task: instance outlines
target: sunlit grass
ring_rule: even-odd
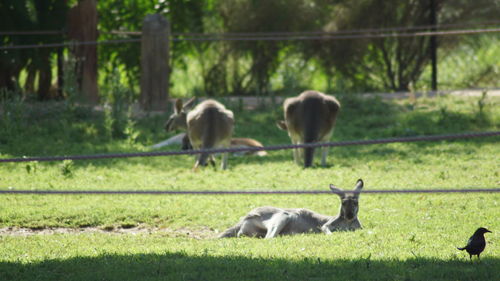
[[[268,205],[283,207],[302,207],[333,216],[338,213],[339,199],[334,195],[259,195],[203,196],[177,195],[173,196],[131,195],[4,195],[0,196],[0,228],[29,229],[65,228],[83,230],[81,234],[25,235],[0,234],[0,280],[289,280],[365,280],[491,280],[499,275],[499,194],[361,195],[359,216],[364,228],[355,232],[335,233],[331,235],[311,234],[265,240],[248,238],[219,240],[214,238],[254,207]],[[331,183],[350,190],[358,178],[364,179],[366,189],[497,188],[499,183],[498,156],[500,152],[498,137],[490,138],[440,142],[407,143],[334,148],[330,150],[329,167],[304,169],[293,164],[290,151],[270,152],[267,157],[230,157],[228,171],[221,171],[208,168],[192,173],[193,158],[185,156],[42,163],[0,164],[0,189],[54,190],[326,190]],[[377,99],[362,100],[349,97],[339,97],[343,106],[333,140],[368,139],[399,136],[498,130],[500,115],[497,99],[488,98],[481,114],[478,109],[477,98],[446,98],[388,102]],[[70,116],[65,121],[55,112],[52,117],[20,118],[14,123],[1,123],[4,134],[0,136],[0,157],[78,154],[135,151],[149,151],[148,146],[169,137],[161,128],[165,116],[159,116],[138,120],[134,128],[141,134],[135,142],[122,138],[106,138],[101,115]],[[279,109],[269,108],[267,110],[236,112],[236,136],[254,137],[267,145],[289,143],[288,136],[273,125],[282,114]],[[480,225],[494,231],[486,236],[488,244],[480,262],[469,263],[467,254],[457,250]],[[119,235],[113,229],[148,229]]]

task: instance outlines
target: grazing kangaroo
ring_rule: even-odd
[[[335,124],[337,115],[340,108],[339,102],[332,96],[326,95],[317,91],[306,91],[295,97],[284,100],[284,114],[285,120],[277,123],[278,127],[288,132],[293,144],[298,144],[318,142],[324,142],[329,140],[332,134]],[[304,148],[304,167],[311,167],[313,160],[314,148]],[[294,148],[294,161],[300,166],[301,150]],[[328,151],[328,147],[322,147],[322,166],[326,166],[326,158]]]
[[[191,99],[183,105],[182,100],[177,99],[174,109],[174,112],[167,121],[164,128],[169,131],[180,129],[186,130],[190,143],[194,149],[226,148],[230,146],[234,125],[234,119],[233,112],[227,109],[220,103],[214,100],[206,100],[196,106],[193,110],[186,112],[186,108],[191,105],[194,99]],[[200,165],[205,167],[208,157],[213,164],[213,158],[207,153],[201,153],[198,157],[193,168],[195,171]],[[227,168],[227,163],[228,153],[223,153],[221,166],[222,170]]]
[[[253,209],[234,226],[219,235],[219,238],[247,236],[256,237],[272,238],[281,235],[289,235],[312,232],[317,233],[322,232],[326,234],[330,234],[335,231],[343,231],[361,229],[362,227],[357,215],[359,209],[358,202],[360,192],[363,187],[363,181],[359,179],[352,193],[345,192],[341,189],[331,185],[330,188],[332,192],[340,196],[341,202],[340,213],[336,216],[329,216],[320,214],[310,210],[301,208],[289,209],[285,209],[267,206]]]

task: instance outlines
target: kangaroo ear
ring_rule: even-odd
[[[287,131],[287,126],[285,121],[284,120],[280,120],[276,122],[277,127],[280,129]]]
[[[358,179],[358,180],[354,189],[354,192],[356,192],[356,194],[358,197],[364,185],[364,183],[362,179]]]
[[[337,187],[332,184],[331,183],[329,187],[332,192],[338,195],[342,198],[346,197],[345,196],[345,192],[341,189]]]
[[[195,101],[195,97],[190,98],[186,103],[185,103],[183,107],[186,108],[192,106],[193,102]]]
[[[176,114],[177,112],[177,114],[181,112],[183,108],[182,100],[181,99],[177,99],[175,104],[174,106],[174,110]]]

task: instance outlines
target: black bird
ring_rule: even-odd
[[[473,255],[477,255],[479,260],[480,259],[480,255],[485,248],[486,244],[486,242],[484,236],[485,233],[489,232],[491,233],[492,232],[487,229],[482,227],[479,227],[469,239],[467,244],[465,247],[461,248],[456,248],[459,250],[465,250],[469,253],[471,261]]]

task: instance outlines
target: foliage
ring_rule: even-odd
[[[456,47],[453,52],[448,52],[442,49],[438,54],[438,67],[439,83],[440,89],[482,88],[493,88],[497,87],[500,74],[500,62],[496,58],[500,57],[500,39],[487,36],[476,36],[463,41],[465,43]],[[420,80],[417,84],[418,88],[425,89],[425,85],[429,85],[430,67],[426,67]]]
[[[423,90],[429,79],[428,37],[405,38],[373,38],[350,40],[219,41],[209,42],[174,41],[171,45],[171,64],[173,72],[170,87],[174,96],[271,95],[294,92],[310,88],[336,92],[408,90],[410,83]],[[140,31],[145,14],[158,13],[169,19],[172,33],[178,38],[194,36],[198,33],[240,33],[329,31],[427,25],[429,18],[428,1],[336,0],[205,0],[117,1],[96,1],[99,17],[99,40],[138,38],[131,35],[118,34],[114,31]],[[496,87],[498,70],[495,36],[439,36],[439,78],[441,88],[462,87]],[[34,92],[39,99],[68,99],[67,91],[62,97],[50,90],[56,63],[55,56],[59,50],[52,48],[5,50],[0,53],[0,87],[29,98]],[[1,31],[64,30],[66,26],[66,13],[77,1],[61,1],[7,0],[0,3]],[[140,42],[122,44],[102,44],[98,46],[99,82],[102,87],[119,68],[122,82],[137,95],[139,87],[140,63]],[[482,22],[494,21],[500,10],[500,0],[465,1],[438,0],[438,23],[443,24],[473,25],[480,28]],[[61,34],[28,36],[0,35],[3,45],[43,44],[63,42],[64,38]]]
[[[350,80],[352,86],[364,89],[380,90],[389,89],[395,91],[408,90],[410,83],[415,83],[420,77],[422,72],[429,62],[429,47],[430,37],[369,38],[353,40],[324,41],[314,42],[305,51],[311,56],[316,57],[327,73],[339,72],[342,78]],[[359,30],[374,28],[414,27],[429,25],[430,10],[428,1],[413,1],[358,0],[344,2],[336,7],[335,16],[324,28],[329,31],[346,30]],[[439,24],[465,24],[483,20],[495,19],[490,10],[484,8],[492,6],[490,1],[478,1],[473,3],[462,1],[437,1],[436,10]],[[458,46],[457,42],[463,42],[458,36],[439,36],[439,48],[444,52],[449,52],[451,48]],[[414,31],[403,31],[409,34]],[[494,7],[499,8],[498,2]],[[385,34],[392,33],[388,30]]]
[[[21,70],[26,69],[28,73],[26,88],[28,92],[34,90],[35,77],[38,73],[38,98],[43,99],[48,99],[49,91],[52,80],[51,65],[51,58],[58,50],[54,48],[39,48],[37,49],[3,50],[0,54],[0,88],[6,88],[11,90],[20,88],[19,77]],[[0,26],[0,31],[24,31],[63,30],[66,25],[65,19],[68,8],[65,1],[53,0],[42,1],[26,0],[5,0],[0,3],[0,16],[2,19]],[[54,43],[58,43],[62,41],[62,34],[54,35],[33,35],[29,36],[15,35],[0,35],[0,42],[4,45],[30,45]]]
[[[135,134],[133,131],[134,122],[131,118],[131,105],[133,101],[133,92],[127,87],[122,84],[120,73],[116,68],[108,78],[108,80],[104,89],[104,98],[106,102],[104,108],[104,116],[105,118],[104,123],[108,137],[124,137],[128,134]]]
[[[204,32],[204,18],[209,10],[209,0],[186,0],[140,1],[133,0],[119,1],[98,1],[99,21],[99,29],[101,32],[101,39],[118,39],[121,37],[110,33],[112,31],[140,31],[145,15],[149,14],[158,13],[164,16],[169,20],[171,32],[175,33],[186,32]],[[139,83],[140,51],[140,43],[135,43],[131,44],[121,44],[102,46],[99,47],[99,54],[101,66],[104,76],[111,75],[113,70],[118,67],[123,67],[127,76],[128,82],[128,86],[136,90]],[[182,61],[182,57],[193,52],[192,46],[183,42],[172,44],[172,64],[176,67],[183,67]]]
[[[325,8],[330,1],[319,0],[317,1],[304,1],[300,0],[286,1],[279,0],[241,1],[222,0],[219,5],[219,9],[223,22],[225,32],[233,33],[285,32],[312,31],[317,30],[326,9]],[[280,51],[292,43],[285,41],[255,41],[243,42],[234,41],[229,44],[230,48],[229,52],[239,58],[243,58],[247,56],[251,59],[251,64],[248,70],[248,82],[253,92],[259,94],[269,94],[270,87],[269,82],[271,76],[276,70],[280,62],[279,57]],[[238,85],[238,88],[247,88],[242,85]],[[237,77],[238,73],[233,74]],[[241,83],[245,80],[240,79]]]

